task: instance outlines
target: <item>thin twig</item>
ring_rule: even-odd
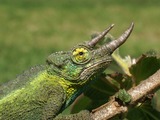
[[[145,80],[135,87],[130,89],[129,91],[128,89],[128,92],[131,96],[132,98],[132,102],[131,100],[130,105],[132,105],[134,104],[139,100],[148,94],[151,93],[157,89],[160,88],[160,68],[157,72]],[[92,116],[93,120],[106,120],[113,117],[114,116],[118,114],[123,113],[128,111],[128,107],[129,105],[127,106],[120,105],[118,102],[113,99],[111,100],[107,103],[101,106],[97,109],[92,111]]]

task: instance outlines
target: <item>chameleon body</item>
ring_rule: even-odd
[[[133,28],[133,23],[131,26],[117,39],[108,43],[106,43],[98,47],[96,45],[111,29],[114,26],[112,25],[108,28],[90,41],[85,42],[74,47],[71,50],[58,52],[51,54],[47,59],[47,63],[48,64],[34,67],[20,75],[16,79],[5,84],[0,87],[0,120],[55,120],[53,119],[60,120],[87,120],[92,119],[91,114],[87,111],[83,111],[79,113],[75,114],[58,116],[66,107],[72,103],[79,94],[81,94],[86,87],[90,82],[94,80],[97,75],[102,73],[106,69],[108,65],[111,61],[111,55],[115,49],[124,43],[130,34]]]

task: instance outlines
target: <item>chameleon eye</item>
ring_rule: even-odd
[[[74,62],[78,64],[83,64],[87,62],[91,59],[91,55],[89,49],[83,46],[80,46],[80,47],[73,49],[71,57]]]

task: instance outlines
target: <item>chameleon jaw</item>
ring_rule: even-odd
[[[86,80],[85,81],[89,79],[89,78],[93,76],[97,73],[100,73],[97,71],[102,71],[107,68],[108,64],[111,63],[112,59],[111,57],[107,56],[106,58],[106,55],[103,59],[96,62],[93,62],[91,65],[81,72],[80,76],[80,80],[82,81]]]

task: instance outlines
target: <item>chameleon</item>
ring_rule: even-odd
[[[128,29],[118,38],[112,41],[99,45],[98,44],[112,28],[113,28],[114,24],[111,25],[102,32],[95,37],[88,41],[83,42],[75,46],[71,49],[67,51],[61,51],[53,53],[48,56],[46,60],[46,64],[33,67],[17,77],[17,78],[4,84],[0,86],[0,120],[92,120],[92,113],[87,110],[83,110],[78,113],[67,115],[61,115],[62,111],[72,103],[80,94],[86,90],[93,81],[98,80],[98,76],[108,67],[112,60],[111,54],[125,42],[133,30],[134,24],[132,23]]]

